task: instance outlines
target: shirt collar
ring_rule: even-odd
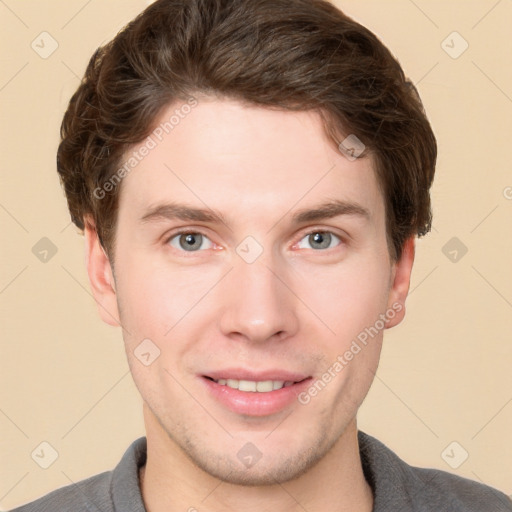
[[[111,490],[115,512],[146,512],[143,502],[139,479],[139,468],[145,464],[147,455],[147,441],[146,437],[140,437],[134,441],[126,451],[118,465],[114,469],[112,477]]]

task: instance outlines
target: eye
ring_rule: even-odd
[[[180,251],[187,252],[197,252],[202,249],[209,249],[213,247],[212,243],[206,235],[197,231],[183,231],[172,234],[168,239],[166,243],[170,244],[174,248]],[[308,248],[304,246],[304,241],[309,244],[311,249],[323,250],[332,248],[343,243],[340,237],[329,231],[316,230],[308,233],[300,240],[296,246],[301,249]],[[335,240],[340,241],[337,245]]]
[[[299,242],[298,247],[301,248],[306,248],[308,247],[303,247],[302,242],[304,240],[311,244],[311,248],[316,249],[328,249],[336,245],[331,243],[337,238],[341,243],[342,241],[338,236],[333,233],[326,231],[317,231],[313,231],[309,233]]]
[[[207,237],[203,234],[199,232],[184,231],[176,233],[169,238],[167,242],[174,248],[188,252],[196,252],[201,248],[205,249],[211,248],[212,244]],[[211,245],[204,248],[204,242],[207,241]]]

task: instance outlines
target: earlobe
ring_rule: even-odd
[[[112,326],[120,326],[114,278],[110,261],[106,253],[99,240],[95,226],[92,220],[88,218],[85,223],[84,233],[85,243],[85,262],[92,293],[97,304],[99,313],[103,321]]]
[[[392,281],[388,301],[388,310],[393,310],[394,314],[391,319],[391,315],[387,315],[389,319],[386,324],[386,328],[393,327],[401,322],[405,315],[405,302],[409,291],[410,281],[415,253],[415,237],[413,236],[405,241],[400,259],[394,263]]]

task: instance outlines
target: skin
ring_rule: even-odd
[[[384,327],[390,328],[403,320],[414,255],[414,237],[406,241],[400,261],[391,261],[386,239],[384,202],[376,180],[371,156],[350,161],[326,140],[319,115],[311,112],[290,112],[243,106],[234,101],[202,97],[196,107],[124,178],[121,189],[113,263],[100,245],[91,218],[85,231],[87,271],[102,320],[112,325],[122,325],[128,363],[142,398],[148,448],[147,463],[140,473],[143,498],[149,512],[195,510],[244,510],[372,511],[373,497],[362,471],[357,438],[356,414],[373,381],[381,350],[383,329],[306,405],[295,401],[280,412],[260,417],[237,414],[216,400],[206,390],[200,376],[205,372],[234,366],[256,370],[287,369],[319,379],[360,333],[396,304],[403,306]],[[150,207],[171,201],[218,210],[224,214],[227,224],[162,218],[141,222]],[[311,209],[332,198],[357,203],[368,210],[369,218],[350,214],[292,226],[290,218],[298,209]],[[135,357],[134,350],[147,337],[160,349],[160,356],[147,367]],[[248,264],[235,250],[248,235],[257,240],[264,252],[253,262]],[[186,252],[174,232],[178,227],[205,234],[198,249]],[[263,456],[249,469],[236,457],[239,450],[250,441]],[[319,247],[310,234],[332,232],[328,248]],[[171,104],[156,123],[168,119],[177,106]]]

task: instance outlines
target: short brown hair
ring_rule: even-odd
[[[347,136],[355,136],[366,146],[365,153],[373,155],[377,180],[385,200],[388,247],[393,260],[400,258],[405,240],[412,235],[422,236],[430,230],[432,218],[429,190],[433,181],[437,152],[436,140],[415,87],[405,76],[399,63],[375,35],[325,0],[157,0],[134,19],[111,41],[96,51],[88,64],[83,80],[71,99],[63,120],[57,158],[57,168],[65,191],[72,221],[83,230],[86,214],[92,216],[101,242],[112,258],[120,185],[100,198],[95,191],[113,176],[128,149],[148,137],[160,112],[170,104],[200,94],[237,100],[249,104],[287,110],[318,112],[322,117],[326,134],[336,146]]]

